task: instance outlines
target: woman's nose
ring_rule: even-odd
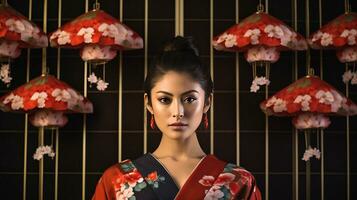
[[[179,100],[178,100],[174,102],[173,105],[173,109],[172,114],[174,118],[181,119],[183,117],[184,113],[184,107],[181,101]]]

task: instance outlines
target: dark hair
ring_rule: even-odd
[[[147,94],[149,98],[149,103],[151,103],[151,91],[154,86],[156,82],[160,78],[164,75],[169,71],[182,72],[189,74],[193,80],[198,81],[205,93],[206,101],[213,90],[213,82],[212,82],[209,69],[201,63],[198,50],[193,43],[192,38],[188,37],[177,36],[166,43],[161,51],[154,59],[148,71],[144,84],[144,89]]]

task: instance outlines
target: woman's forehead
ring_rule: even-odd
[[[194,80],[188,73],[182,72],[178,72],[170,71],[165,74],[159,79],[156,82],[152,90],[153,93],[164,92],[174,94],[183,94],[188,92],[189,91],[200,93],[204,92],[200,85],[198,81]]]

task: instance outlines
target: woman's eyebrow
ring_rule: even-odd
[[[181,94],[181,95],[185,95],[193,92],[196,93],[200,93],[196,90],[190,90],[188,91],[187,91]],[[174,95],[170,93],[165,91],[158,91],[155,93],[163,93],[170,96],[172,96]]]

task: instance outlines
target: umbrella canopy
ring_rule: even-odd
[[[274,95],[261,103],[260,106],[263,111],[269,115],[284,116],[296,116],[305,113],[317,113],[327,115],[353,115],[357,114],[357,105],[347,98],[333,87],[316,76],[307,76],[300,79],[278,92]]]
[[[67,84],[57,79],[53,76],[49,75],[43,75],[34,79],[12,91],[5,95],[0,98],[0,109],[6,112],[32,112],[37,111],[41,109],[49,109],[55,111],[59,111],[67,113],[93,113],[93,106],[91,102],[86,98],[85,98],[78,92],[73,89]]]
[[[349,12],[341,15],[325,25],[320,28],[319,30],[309,36],[308,40],[309,44],[312,48],[318,49],[325,48],[333,48],[331,49],[340,48],[344,48],[354,46],[356,46],[357,32],[357,13]]]
[[[264,12],[263,11],[263,6],[259,4],[257,12],[244,19],[239,23],[234,25],[219,35],[213,38],[213,45],[216,50],[245,52],[245,57],[248,62],[253,64],[253,75],[254,79],[250,89],[251,92],[257,92],[262,85],[269,85],[270,81],[267,77],[262,76],[262,77],[257,76],[257,64],[264,66],[269,75],[269,64],[277,61],[280,57],[280,51],[287,50],[307,50],[307,43],[303,36],[302,36],[289,27],[280,20]]]
[[[131,29],[125,25],[121,23],[116,19],[105,12],[98,9],[93,10],[83,14],[72,21],[65,24],[57,30],[50,34],[50,45],[54,47],[81,48],[90,44],[95,44],[101,46],[109,46],[116,50],[122,50],[139,49],[143,47],[143,41],[141,37],[135,32]]]
[[[309,37],[308,42],[311,48],[318,49],[337,49],[337,56],[340,61],[344,63],[347,62],[357,62],[357,45],[356,41],[357,37],[357,13],[348,12],[336,18],[330,22],[323,26]]]
[[[118,50],[130,50],[143,48],[143,39],[135,32],[127,26],[123,24],[116,19],[105,12],[99,9],[99,4],[95,4],[96,8],[93,10],[83,14],[72,21],[65,24],[57,30],[50,34],[50,45],[53,47],[76,48],[80,48],[80,55],[83,61],[88,61],[90,65],[102,65],[116,57]],[[95,77],[96,81],[91,81],[93,77],[87,77],[91,84],[96,82],[98,90],[102,91],[106,89],[108,85],[105,81],[105,73],[103,68],[103,79]]]
[[[42,48],[48,46],[48,39],[45,33],[40,30],[40,28],[14,9],[7,5],[2,4],[0,7],[0,41],[1,45],[8,44],[18,44],[17,48]]]
[[[257,46],[272,47],[276,48],[278,50],[303,50],[307,49],[307,45],[306,41],[303,36],[302,36],[286,25],[280,20],[262,11],[258,11],[243,20],[239,23],[231,27],[221,34],[217,36],[213,39],[213,45],[217,50],[230,51],[237,51],[241,52]]]

